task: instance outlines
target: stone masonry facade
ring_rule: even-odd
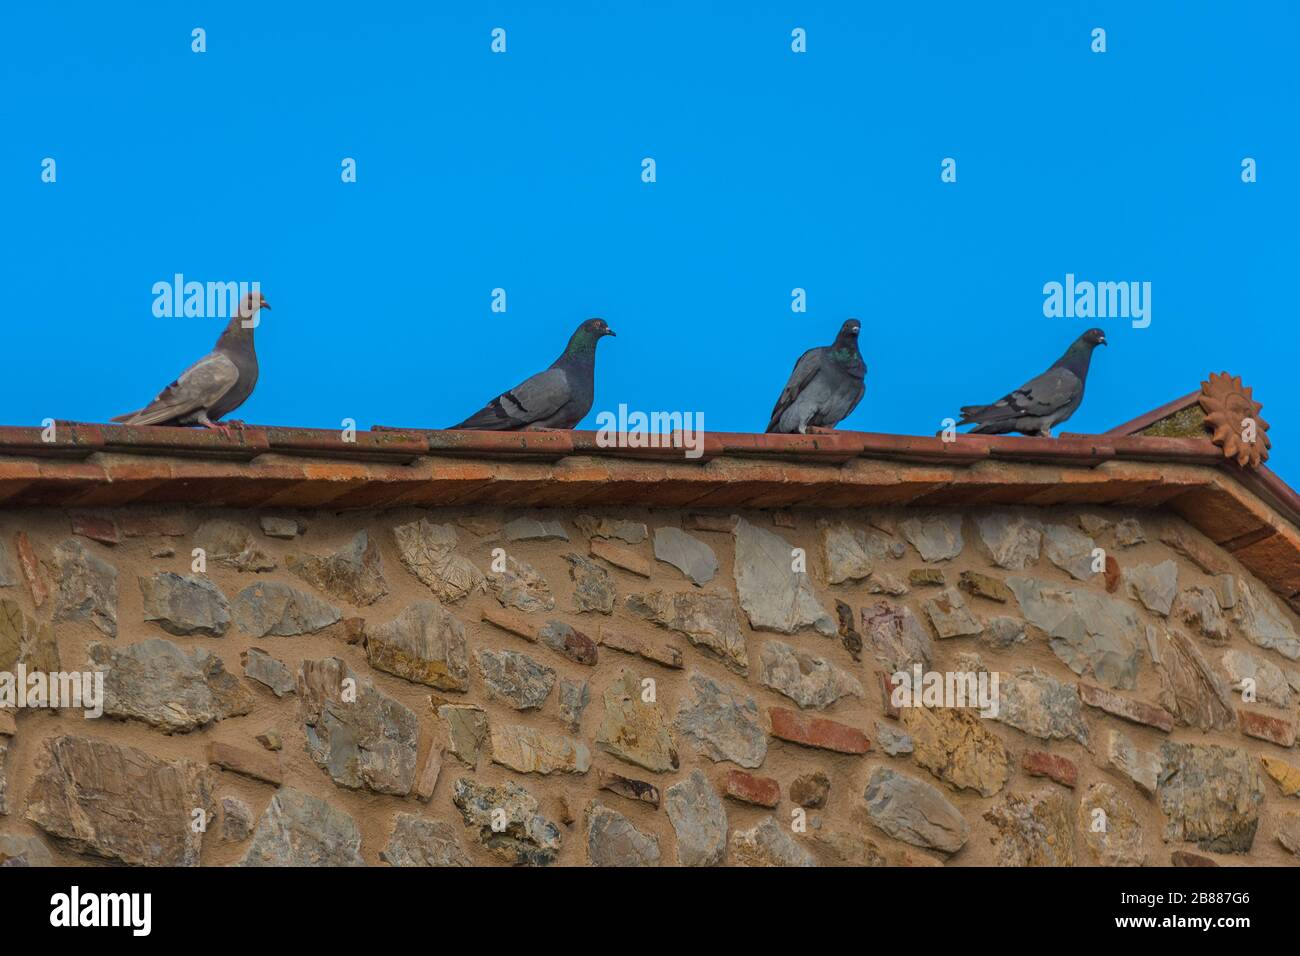
[[[520,510],[478,506],[343,512],[192,508],[18,509],[0,512],[0,672],[102,674],[104,715],[90,720],[77,709],[0,709],[0,865],[875,865],[1285,865],[1300,856],[1300,618],[1236,560],[1170,512],[1086,507],[701,511],[623,507]],[[952,707],[895,707],[891,674],[921,671],[998,675],[998,716]]]

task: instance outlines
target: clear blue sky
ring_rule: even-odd
[[[760,430],[798,354],[830,340],[845,317],[862,319],[868,394],[844,428],[929,435],[962,403],[991,401],[1047,366],[1092,320],[1043,317],[1043,283],[1064,278],[1151,281],[1153,322],[1146,330],[1101,320],[1112,345],[1098,352],[1084,405],[1065,430],[1098,432],[1194,389],[1209,371],[1231,370],[1256,389],[1276,447],[1272,466],[1300,485],[1300,393],[1296,295],[1300,141],[1296,3],[657,3],[290,4],[166,2],[5,4],[0,16],[0,173],[6,354],[0,421],[32,425],[47,417],[98,421],[139,406],[213,344],[222,320],[153,317],[151,285],[178,272],[199,280],[259,279],[273,309],[257,332],[263,379],[238,417],[258,423],[446,426],[553,360],[580,319],[599,314],[619,333],[599,348],[596,409],[700,411],[711,430]],[[507,29],[507,54],[489,52],[492,28]],[[357,159],[358,183],[340,182],[342,158]],[[492,288],[507,289],[508,313],[490,312]],[[957,159],[958,182],[940,183],[942,158]],[[1241,183],[1240,161],[1256,158],[1259,182]],[[206,28],[208,52],[191,53],[191,28]],[[807,288],[808,312],[791,313],[792,288]],[[57,159],[57,183],[40,182],[42,158]],[[792,28],[806,28],[808,53],[790,51]],[[1108,52],[1090,52],[1092,28],[1106,28]],[[641,183],[641,159],[656,159],[658,182]]]

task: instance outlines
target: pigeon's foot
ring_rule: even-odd
[[[568,431],[568,429],[533,425],[529,425],[524,428],[525,431],[538,432],[559,432]]]
[[[819,426],[807,426],[805,432],[809,434],[838,434],[838,429]]]

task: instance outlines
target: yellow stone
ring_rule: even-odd
[[[1300,769],[1279,759],[1268,756],[1260,756],[1264,768],[1280,787],[1284,795],[1291,796],[1300,796]]]

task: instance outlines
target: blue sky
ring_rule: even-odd
[[[599,314],[619,333],[600,345],[595,413],[603,409],[703,411],[710,430],[761,430],[798,354],[830,340],[845,317],[861,318],[868,393],[844,428],[931,435],[962,404],[992,401],[1046,367],[1090,323],[1104,327],[1112,345],[1098,352],[1083,406],[1064,430],[1099,432],[1194,389],[1211,370],[1243,375],[1272,425],[1273,467],[1300,485],[1300,389],[1295,382],[1298,122],[1295,3],[884,4],[875,3],[266,4],[169,2],[6,4],[0,15],[0,190],[8,360],[1,387],[4,423],[104,419],[140,406],[213,343],[223,320],[154,317],[152,285],[179,272],[193,280],[258,280],[273,309],[257,332],[263,378],[238,417],[257,423],[447,426],[554,359],[578,321]],[[1069,273],[1082,279],[1152,283],[1152,324],[1043,317],[1043,285]],[[1242,158],[1258,160],[1258,183],[1241,183]],[[489,51],[492,28],[507,30],[507,53]],[[58,182],[41,183],[42,158],[56,158]],[[340,182],[342,158],[356,158],[357,183]],[[807,30],[807,54],[790,51],[792,28]],[[1107,30],[1107,53],[1090,52],[1092,28]],[[207,53],[191,53],[192,28],[207,30]],[[939,181],[944,157],[957,160],[957,183]],[[793,288],[807,289],[807,313],[790,311]],[[656,159],[657,183],[641,182],[642,158]],[[508,294],[506,314],[489,311],[495,287]]]

